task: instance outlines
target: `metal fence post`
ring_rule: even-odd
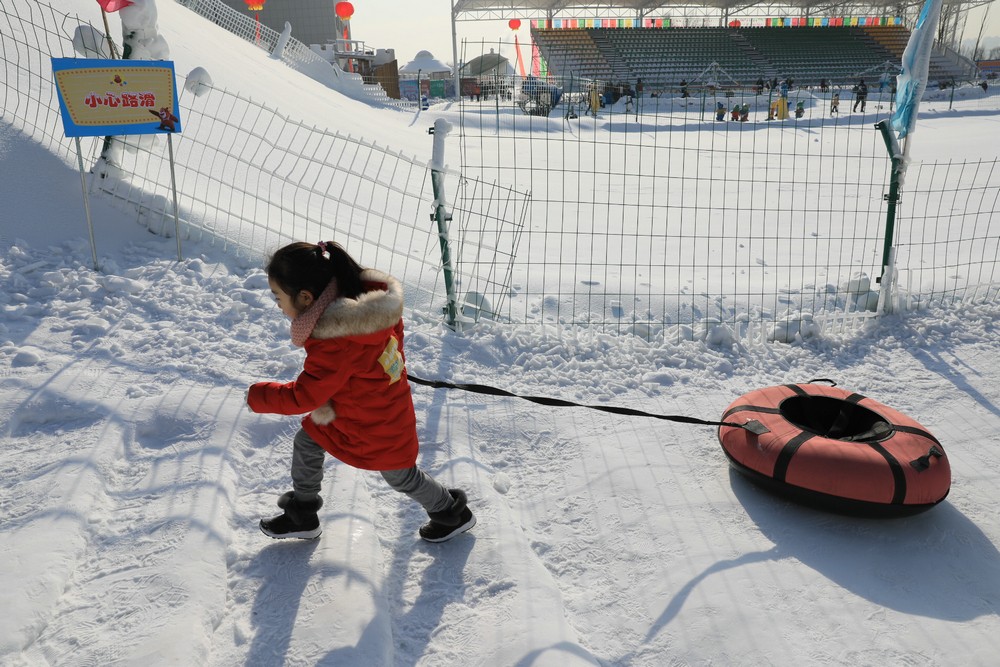
[[[899,189],[901,173],[904,162],[904,158],[900,151],[899,144],[891,128],[890,119],[882,119],[875,127],[880,130],[891,160],[890,184],[888,194],[883,196],[887,203],[886,226],[883,249],[881,273],[876,282],[882,285],[883,291],[891,289],[892,279],[882,282],[886,275],[888,266],[891,279],[893,259],[892,247],[897,203],[899,199]],[[891,303],[889,294],[884,294],[883,303],[887,304]]]
[[[445,168],[444,159],[444,141],[453,126],[447,121],[439,117],[428,131],[434,138],[431,167],[431,179],[435,198],[434,209],[431,219],[437,222],[447,300],[444,310],[447,325],[454,329],[457,325],[457,301],[448,232],[448,223],[453,219],[448,209],[444,185]]]

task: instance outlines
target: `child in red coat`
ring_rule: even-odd
[[[463,490],[446,488],[416,467],[418,444],[415,413],[407,379],[403,349],[403,290],[399,281],[385,273],[360,267],[338,243],[315,244],[296,242],[277,250],[267,265],[268,282],[282,312],[291,319],[292,343],[306,349],[304,368],[295,381],[288,383],[262,382],[251,385],[246,400],[253,413],[307,414],[293,442],[291,473],[293,490],[280,497],[277,504],[285,513],[260,522],[260,529],[270,537],[314,539],[321,533],[317,512],[323,504],[320,494],[326,452],[356,468],[379,471],[390,486],[416,500],[428,513],[430,521],[419,529],[422,539],[440,543],[472,528],[476,524]]]

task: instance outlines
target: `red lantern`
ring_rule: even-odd
[[[260,26],[259,13],[263,8],[267,0],[243,0],[247,6],[248,10],[254,12],[255,16],[256,30],[256,40],[258,44],[260,43],[261,31]]]
[[[354,8],[351,2],[341,1],[343,2],[337,2],[335,6],[335,13],[342,21],[348,21],[352,16],[354,12]]]
[[[516,18],[509,20],[508,24],[511,30],[515,31],[519,29],[521,25],[520,19]]]

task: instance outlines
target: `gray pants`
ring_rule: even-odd
[[[307,500],[316,498],[320,495],[326,451],[313,440],[304,430],[300,429],[294,438],[291,471],[292,482],[296,497]],[[428,512],[441,512],[449,509],[453,503],[453,498],[446,488],[415,466],[407,469],[380,471],[381,475],[394,490],[405,494],[417,502]]]

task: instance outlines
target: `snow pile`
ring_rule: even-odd
[[[118,11],[122,25],[123,58],[137,60],[167,60],[170,56],[170,49],[165,39],[159,32],[157,22],[158,14],[155,0],[130,0],[130,4]]]

